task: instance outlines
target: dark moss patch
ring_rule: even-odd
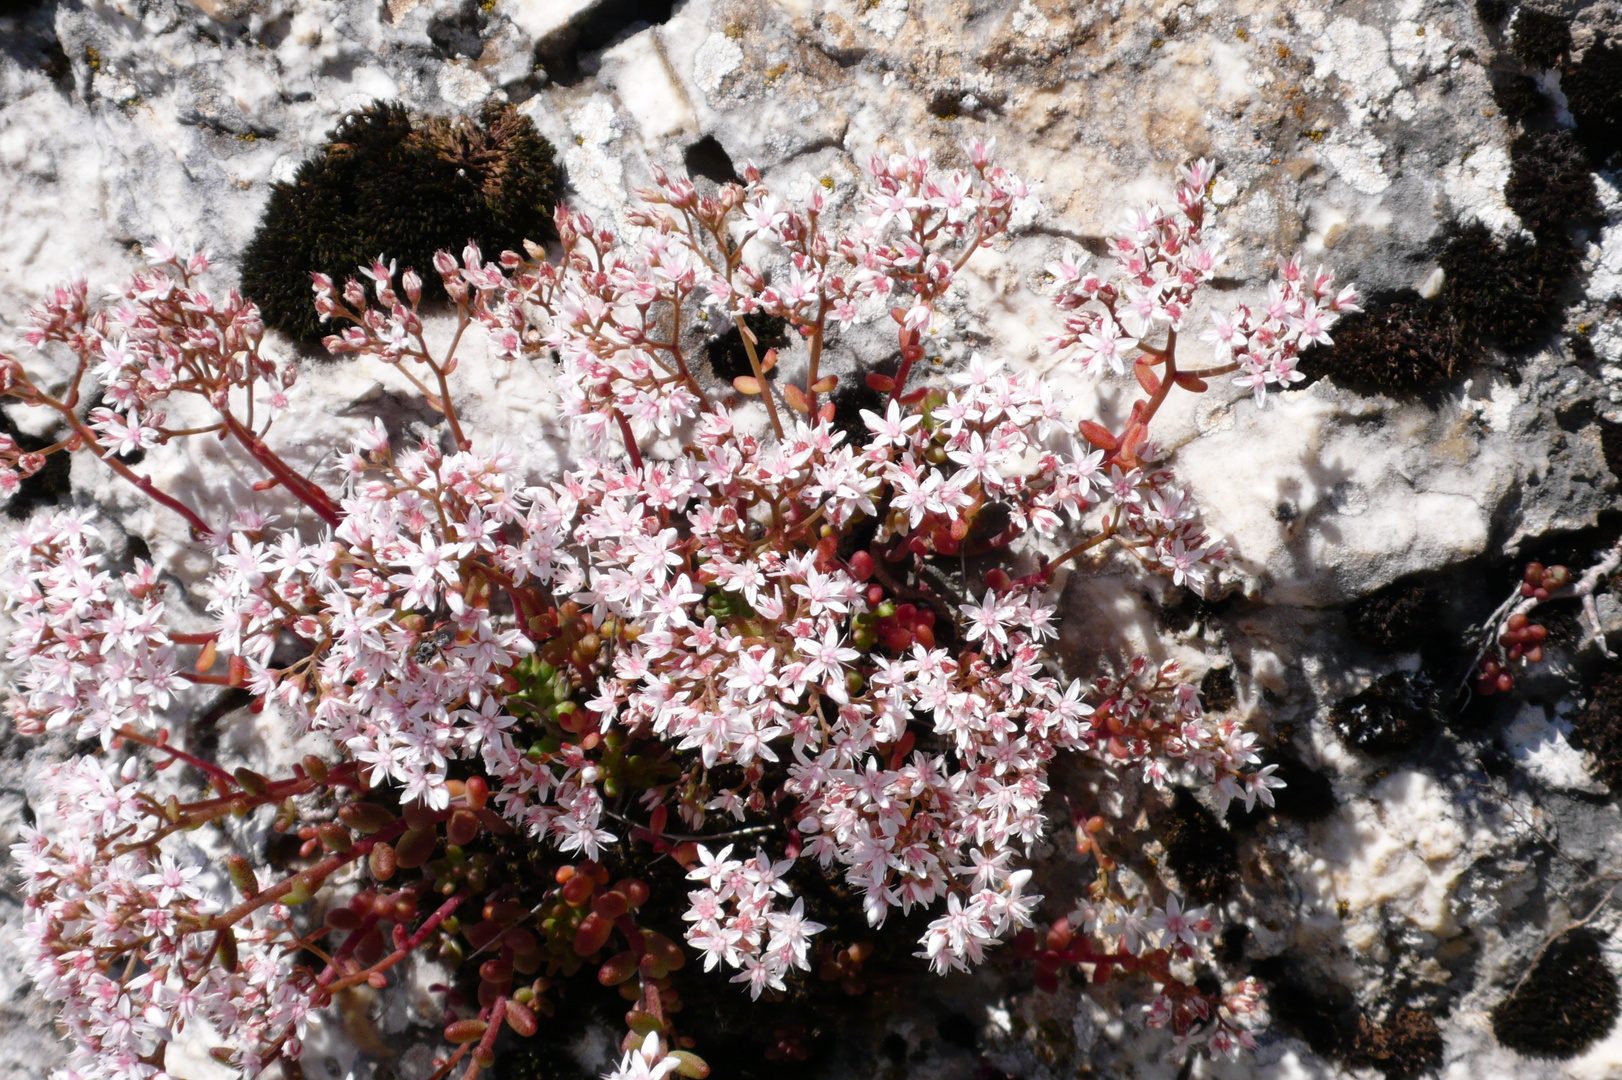
[[[1523,5],[1518,9],[1511,33],[1511,48],[1516,56],[1530,67],[1537,69],[1554,69],[1570,53],[1572,46],[1569,22],[1561,17]]]
[[[1492,27],[1500,26],[1508,16],[1510,4],[1506,0],[1477,0],[1475,7],[1479,19],[1484,25]]]
[[[1563,73],[1561,88],[1577,126],[1577,138],[1584,146],[1593,162],[1603,165],[1622,147],[1622,49],[1607,43],[1596,43],[1588,48],[1579,64],[1569,65]]]
[[[706,344],[706,357],[715,376],[728,384],[737,377],[753,374],[740,330],[735,325]],[[744,316],[744,322],[756,339],[756,356],[763,359],[767,350],[784,348],[788,343],[788,320],[761,312],[755,312]],[[766,376],[775,379],[775,370]]]
[[[1199,904],[1218,902],[1227,896],[1238,877],[1239,869],[1235,840],[1212,813],[1186,789],[1177,789],[1170,813],[1162,823],[1159,834],[1167,852],[1167,860],[1188,898]]]
[[[1200,685],[1200,699],[1205,709],[1212,712],[1222,712],[1233,708],[1237,704],[1238,700],[1232,665],[1211,668],[1202,678]]]
[[[1460,230],[1445,247],[1440,262],[1446,276],[1443,297],[1465,343],[1494,344],[1509,352],[1520,352],[1537,343],[1547,333],[1560,308],[1559,292],[1581,258],[1564,242],[1535,244],[1518,237],[1501,246],[1484,225],[1476,221]]]
[[[1511,143],[1512,172],[1504,190],[1508,205],[1535,236],[1552,241],[1563,241],[1567,223],[1597,216],[1601,211],[1588,158],[1569,131],[1522,132]]]
[[[1395,582],[1353,602],[1346,610],[1348,625],[1353,637],[1368,647],[1386,652],[1405,652],[1417,649],[1436,633],[1438,628],[1438,607],[1436,597],[1430,589],[1411,581]]]
[[[1597,937],[1586,929],[1569,932],[1549,946],[1522,986],[1491,1012],[1493,1032],[1501,1044],[1520,1053],[1539,1058],[1570,1059],[1610,1032],[1618,1016],[1618,991],[1616,978],[1603,958]]]
[[[1548,101],[1542,94],[1536,81],[1530,76],[1499,72],[1492,77],[1492,90],[1495,103],[1504,117],[1511,122],[1519,122],[1537,114],[1548,108]]]
[[[1430,679],[1424,672],[1398,671],[1381,677],[1364,690],[1337,703],[1331,711],[1329,719],[1344,743],[1367,754],[1395,754],[1414,748],[1429,740],[1439,727],[1437,695]]]
[[[1446,384],[1476,358],[1477,351],[1461,342],[1459,330],[1448,308],[1437,300],[1424,298],[1412,289],[1375,293],[1366,300],[1363,311],[1345,316],[1333,329],[1334,345],[1308,352],[1303,362],[1309,374],[1323,374],[1341,386],[1362,393],[1406,394],[1437,389]]]
[[[1571,743],[1593,755],[1591,771],[1614,792],[1622,792],[1622,666],[1613,666],[1601,676],[1594,690],[1588,706],[1574,721]]]
[[[490,257],[552,234],[551,216],[560,190],[553,149],[529,120],[510,105],[487,105],[476,122],[465,118],[415,118],[401,105],[380,102],[346,115],[334,128],[320,154],[302,164],[292,180],[274,186],[259,228],[243,255],[242,288],[260,307],[266,323],[305,341],[330,332],[314,314],[310,272],[324,272],[340,285],[381,254],[401,271],[414,268],[423,279],[425,297],[444,297],[443,286],[431,263],[436,250],[458,254],[471,239]]]
[[[1443,1040],[1435,1018],[1427,1012],[1411,1008],[1397,1009],[1383,1024],[1374,1024],[1365,1016],[1359,1019],[1348,1061],[1355,1066],[1378,1069],[1390,1080],[1408,1080],[1436,1070],[1442,1062]]]

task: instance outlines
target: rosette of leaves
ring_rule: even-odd
[[[345,115],[328,135],[319,155],[303,163],[291,180],[275,184],[259,228],[242,256],[242,290],[260,306],[264,322],[302,340],[315,340],[327,332],[312,309],[310,275],[318,270],[340,283],[381,255],[401,272],[412,267],[423,278],[425,296],[443,298],[443,284],[431,265],[436,250],[460,251],[471,239],[485,251],[522,250],[523,241],[549,237],[560,183],[553,147],[513,105],[488,104],[477,117],[415,117],[399,103],[378,102]]]

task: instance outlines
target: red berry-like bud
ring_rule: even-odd
[[[458,808],[452,814],[446,825],[446,839],[449,844],[460,846],[466,845],[478,836],[480,825],[478,817],[471,809]]]
[[[1527,583],[1535,585],[1542,579],[1545,569],[1541,563],[1533,562],[1526,566],[1524,574],[1524,579]]]
[[[1544,658],[1544,651],[1542,645],[1534,645],[1526,651],[1524,657],[1527,662],[1535,664],[1541,662]]]
[[[537,1020],[535,1014],[527,1007],[514,1001],[508,1000],[506,1007],[505,1019],[508,1025],[517,1034],[524,1037],[534,1036],[538,1028]]]
[[[569,878],[563,885],[562,894],[565,901],[570,907],[582,907],[587,903],[595,890],[595,883],[588,875],[577,873]]]
[[[474,1042],[482,1038],[488,1026],[485,1021],[474,1019],[453,1022],[445,1028],[444,1035],[445,1041],[455,1044],[464,1044]]]
[[[1502,673],[1497,677],[1496,686],[1497,690],[1502,693],[1507,693],[1513,688],[1514,682],[1513,677],[1507,673]]]
[[[573,947],[576,954],[583,957],[599,952],[607,942],[613,928],[613,923],[594,913],[590,913],[582,920],[574,936]]]
[[[624,895],[613,891],[599,894],[592,903],[592,911],[601,918],[611,921],[624,914],[630,907],[628,900]]]
[[[1527,626],[1529,619],[1524,613],[1515,613],[1510,616],[1506,624],[1506,629],[1512,632],[1520,630]]]
[[[868,551],[862,550],[853,554],[849,561],[851,573],[859,581],[867,581],[873,574],[876,563]]]

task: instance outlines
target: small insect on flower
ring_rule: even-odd
[[[457,630],[454,624],[447,622],[438,625],[420,637],[412,650],[412,659],[419,664],[427,664],[433,662],[448,645],[455,641]]]

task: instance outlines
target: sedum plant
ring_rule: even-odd
[[[457,971],[443,995],[447,1048],[436,1076],[475,1077],[494,1062],[499,1033],[533,1036],[578,978],[617,987],[629,1006],[619,1078],[706,1075],[679,993],[688,965],[725,974],[753,996],[781,994],[815,973],[853,984],[868,944],[832,941],[803,885],[819,876],[841,882],[877,936],[897,914],[927,913],[916,956],[936,973],[970,968],[1013,935],[1048,989],[1063,967],[1146,979],[1155,991],[1145,1019],[1190,1048],[1231,1055],[1253,1044],[1261,990],[1202,979],[1216,917],[1123,870],[1105,806],[1058,807],[1049,768],[1070,755],[1126,785],[1205,784],[1217,802],[1271,803],[1276,780],[1237,720],[1209,715],[1173,663],[1101,657],[1093,680],[1066,677],[1056,649],[1056,575],[1112,551],[1197,590],[1214,589],[1223,556],[1149,433],[1167,396],[1229,376],[1257,394],[1296,381],[1295,361],[1357,298],[1287,260],[1263,302],[1216,317],[1204,367],[1185,362],[1190,307],[1218,263],[1204,161],[1182,170],[1175,207],[1140,210],[1112,245],[1116,267],[1100,276],[1065,259],[1052,267],[1063,324],[1048,349],[1093,374],[1131,374],[1142,391],[1120,428],[1069,415],[1041,377],[977,357],[943,383],[919,378],[942,302],[971,258],[1035,203],[1028,187],[976,143],[963,169],[941,170],[918,152],[875,158],[849,220],[835,216],[820,189],[786,202],[753,170],[710,195],[658,170],[621,236],[563,208],[554,251],[434,257],[457,331],[444,353],[425,344],[419,273],[376,262],[360,279],[313,278],[328,349],[394,363],[444,417],[444,439],[397,446],[378,422],[322,479],[300,476],[272,448],[296,367],[269,352],[254,305],[201,289],[207,259],[160,252],[111,305],[92,304],[83,283],[60,288],[36,315],[29,343],[77,361],[61,386],[4,357],[2,390],[12,401],[57,412],[69,434],[39,454],[4,447],[8,488],[54,452],[86,451],[186,521],[211,560],[206,628],[182,633],[168,618],[163,575],[145,561],[114,566],[88,513],[38,515],[16,531],[0,565],[14,621],[9,714],[21,733],[65,732],[88,746],[44,775],[50,805],[14,852],[28,883],[27,970],[58,1007],[75,1078],[164,1077],[170,1041],[194,1036],[247,1076],[300,1052],[308,1023],[349,986],[386,986],[417,953]],[[555,361],[566,415],[591,455],[560,476],[530,477],[461,423],[453,394],[457,341],[484,332],[499,358]],[[184,743],[176,696],[193,683],[235,688],[281,723],[328,736],[330,749],[270,775],[222,768]],[[302,529],[157,490],[128,455],[178,438],[230,441],[320,524]],[[208,887],[180,837],[249,816],[297,839],[294,858],[233,849],[227,888]],[[1032,892],[1031,845],[1067,828],[1098,876],[1050,902]],[[860,366],[837,394],[827,349],[863,322],[895,335],[897,366]],[[740,332],[752,373],[721,384],[693,365],[706,337],[730,324]],[[165,403],[183,394],[204,398],[217,420],[181,431],[168,424]],[[784,320],[794,349],[760,352],[746,316]],[[1035,935],[1040,905],[1074,913]]]

